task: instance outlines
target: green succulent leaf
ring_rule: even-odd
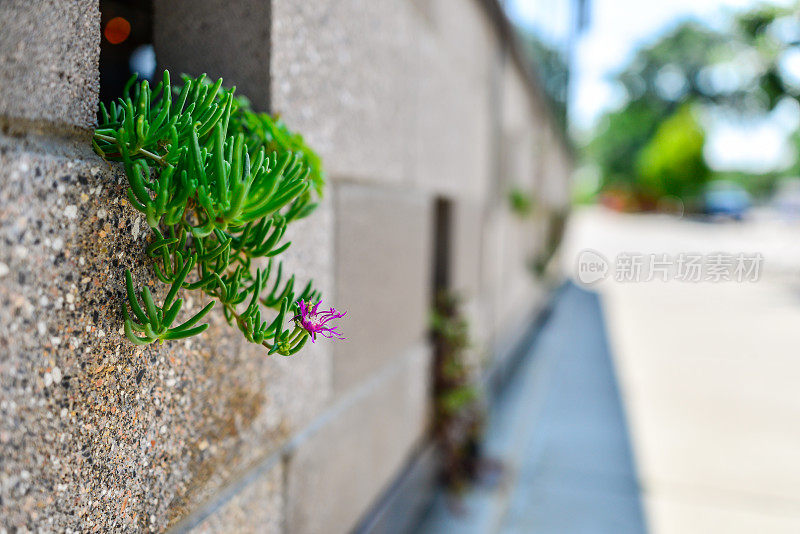
[[[320,299],[310,280],[299,295],[295,293],[295,275],[284,278],[284,266],[279,260],[274,270],[273,258],[280,256],[292,243],[282,241],[291,222],[312,214],[323,192],[325,181],[319,156],[280,120],[252,110],[248,99],[223,86],[222,79],[210,84],[204,75],[194,78],[184,74],[175,86],[166,70],[161,82],[152,88],[146,80],[129,79],[123,97],[100,106],[100,123],[91,142],[94,149],[104,160],[121,162],[128,180],[127,196],[132,206],[145,215],[153,236],[145,250],[158,280],[170,286],[160,306],[149,287],[137,292],[130,271],[125,271],[127,306],[123,307],[125,336],[137,345],[196,336],[209,326],[196,324],[219,302],[229,323],[236,326],[249,341],[262,344],[271,352],[289,356],[300,351],[309,334],[300,327],[291,332],[284,328],[289,311],[297,313],[296,299]],[[183,324],[173,327],[184,302],[180,291],[199,291],[214,299]],[[271,311],[274,315],[270,321],[261,315]]]

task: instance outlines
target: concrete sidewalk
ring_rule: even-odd
[[[454,513],[444,496],[440,497],[421,527],[425,533],[483,533],[492,532],[557,533],[640,533],[646,531],[627,429],[609,353],[605,329],[597,296],[570,284],[559,294],[551,316],[529,351],[511,384],[491,412],[487,438],[487,456],[501,461],[506,469],[502,482],[495,488],[477,487],[462,499],[463,513]]]
[[[613,262],[619,252],[673,256],[682,253],[762,253],[763,265],[758,282],[683,282],[672,279],[667,281],[616,282],[613,275],[595,285],[601,299],[642,491],[647,527],[656,534],[758,533],[800,533],[800,361],[800,239],[800,224],[766,212],[740,223],[716,224],[659,215],[621,214],[595,207],[577,210],[572,217],[562,250],[562,266],[573,276],[581,250],[592,249]]]
[[[687,284],[671,283],[609,285],[602,292],[624,404],[629,418],[637,465],[644,490],[644,502],[648,523],[655,534],[755,533],[800,533],[800,358],[800,300],[796,289],[766,280],[748,284]]]

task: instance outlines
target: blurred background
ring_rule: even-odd
[[[717,206],[705,193],[711,190],[744,191],[741,198],[760,205],[774,204],[791,217],[792,192],[797,189],[798,97],[800,90],[800,49],[796,5],[790,1],[772,3],[741,0],[675,1],[655,6],[623,1],[564,2],[557,8],[536,1],[509,0],[504,5],[515,23],[551,98],[557,105],[581,154],[574,195],[578,203],[596,201],[620,211],[661,211],[694,214],[716,212]]]
[[[575,147],[573,206],[560,250],[560,271],[569,282],[559,292],[545,327],[530,347],[530,357],[502,414],[517,409],[516,428],[495,414],[486,446],[510,466],[510,480],[496,490],[471,492],[466,507],[474,514],[469,521],[440,510],[431,521],[432,531],[575,532],[799,532],[800,524],[800,398],[797,394],[800,297],[800,14],[795,1],[681,0],[666,2],[595,0],[556,3],[531,0],[507,0],[503,5]]]
[[[800,190],[800,7],[794,1],[716,0],[269,0],[2,0],[0,9],[0,534],[34,531],[175,532],[676,533],[800,532]],[[121,333],[122,268],[156,284],[143,250],[147,223],[127,201],[123,170],[100,159],[90,148],[99,103],[118,98],[131,75],[157,82],[164,70],[223,78],[259,110],[279,116],[321,154],[329,183],[317,213],[287,232],[286,270],[325,289],[326,301],[348,313],[340,328],[348,341],[313,344],[295,358],[269,358],[229,329],[220,313],[211,313],[208,333],[190,341],[135,347]]]

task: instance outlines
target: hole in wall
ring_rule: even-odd
[[[450,274],[451,266],[451,237],[452,201],[443,197],[438,197],[434,204],[432,252],[431,256],[433,261],[432,270],[430,304],[432,315],[453,313],[454,309],[445,310],[443,305],[449,301],[451,286]],[[441,335],[437,335],[435,326],[431,325],[430,338],[432,342],[433,358],[431,365],[432,382],[433,386],[431,391],[435,400],[442,387],[440,370],[447,351],[446,343]]]
[[[434,205],[434,230],[433,249],[432,298],[433,303],[439,291],[446,291],[450,289],[450,274],[451,267],[450,263],[451,237],[452,201],[443,197],[438,197]]]
[[[122,95],[125,84],[135,72],[140,79],[153,80],[156,68],[156,60],[153,45],[153,11],[152,0],[100,0],[101,22],[100,71],[100,101],[107,103]]]

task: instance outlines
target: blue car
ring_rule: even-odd
[[[703,195],[703,210],[706,215],[713,217],[718,217],[731,218],[737,220],[741,220],[752,205],[751,197],[745,189],[736,183],[725,181],[716,181],[709,184]]]

